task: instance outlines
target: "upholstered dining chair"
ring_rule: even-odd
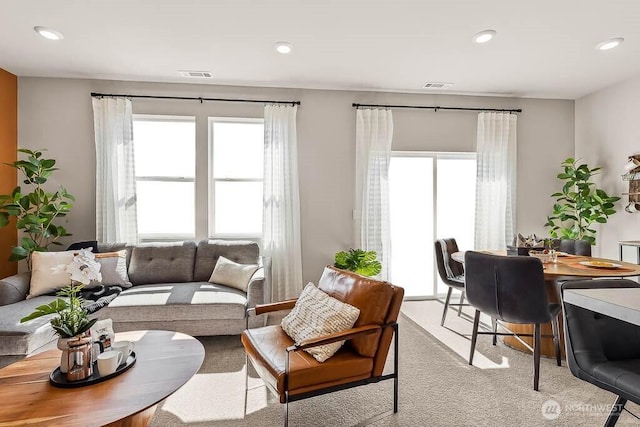
[[[443,315],[441,321],[441,326],[443,326],[446,318],[447,312],[450,306],[458,306],[458,313],[459,317],[463,306],[469,305],[464,303],[465,294],[464,275],[464,269],[463,264],[452,259],[451,255],[459,250],[455,238],[443,238],[435,241],[435,254],[437,269],[440,277],[444,283],[448,286],[448,290],[444,305]],[[459,304],[450,303],[451,294],[454,289],[461,292]]]
[[[549,304],[546,294],[542,264],[539,259],[527,256],[500,256],[471,251],[466,251],[465,256],[465,289],[468,302],[476,309],[475,313],[469,360],[469,364],[472,365],[478,334],[493,334],[493,345],[496,344],[496,335],[525,336],[533,336],[533,348],[522,342],[533,351],[534,359],[534,376],[533,389],[538,391],[539,383],[541,332],[541,325],[548,322],[552,323],[557,366],[561,366],[561,360],[558,316],[561,311],[561,304]],[[534,324],[534,334],[514,334],[502,322],[521,324]],[[495,320],[494,330],[490,332],[478,332],[481,311]],[[509,333],[497,333],[497,325],[505,329]]]
[[[578,378],[617,395],[616,400],[604,425],[610,427],[615,425],[628,400],[640,405],[640,327],[626,322],[593,312],[584,308],[563,302],[567,363],[572,374]],[[634,281],[621,279],[609,279],[605,280],[577,280],[566,282],[562,285],[562,293],[569,289],[636,288],[640,285]]]
[[[591,245],[588,241],[584,240],[564,239],[555,239],[554,245],[559,251],[574,255],[587,256],[592,256],[592,249]]]
[[[295,343],[283,330],[279,324],[244,330],[241,339],[248,359],[269,390],[274,393],[285,406],[285,426],[288,425],[288,403],[332,392],[389,379],[394,379],[393,413],[398,411],[398,327],[397,320],[404,293],[404,289],[385,282],[328,266],[324,271],[317,285],[319,289],[332,297],[358,308],[360,313],[354,327],[345,331]],[[336,354],[323,362],[319,362],[304,350],[310,348],[340,341],[346,341]],[[296,299],[281,302],[259,305],[249,310],[249,314],[258,315],[275,311],[293,309]],[[385,363],[391,342],[394,337],[394,371],[388,375],[383,373]]]

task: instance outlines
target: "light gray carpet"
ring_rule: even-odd
[[[400,382],[399,413],[376,421],[373,426],[541,426],[598,426],[603,424],[614,396],[573,377],[565,366],[558,368],[552,360],[542,359],[540,393],[532,390],[532,357],[510,349],[501,344],[493,348],[489,335],[479,338],[478,349],[488,359],[504,366],[500,369],[483,369],[471,365],[403,314],[400,320]],[[184,386],[160,405],[150,426],[280,426],[283,419],[283,406],[276,402],[257,378],[251,374],[245,414],[245,394],[244,353],[238,337],[208,337],[200,339],[206,350],[205,360],[198,374]],[[352,426],[392,409],[392,380],[292,403],[290,407],[290,422],[292,426]],[[554,420],[547,420],[542,413],[543,403],[551,399],[559,403],[560,415]],[[638,425],[639,421],[625,412],[618,422],[619,426]],[[640,415],[639,406],[628,404],[630,411]]]

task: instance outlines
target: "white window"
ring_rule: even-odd
[[[262,234],[264,134],[264,119],[209,118],[211,181],[209,203],[209,237],[228,238],[233,237],[260,238]]]
[[[456,239],[460,250],[473,249],[475,214],[476,153],[392,152],[389,174],[390,198],[391,254],[391,282],[405,288],[405,296],[411,299],[433,298],[446,292],[448,288],[440,280],[435,266],[434,245],[435,239],[452,237]]]
[[[134,115],[133,123],[137,195],[138,234],[141,241],[164,240],[182,240],[195,238],[195,117],[189,117]]]

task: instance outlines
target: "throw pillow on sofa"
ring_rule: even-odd
[[[249,282],[254,273],[258,270],[259,266],[255,264],[240,264],[230,260],[222,256],[221,255],[218,259],[211,276],[209,282],[227,286],[247,292]]]
[[[285,333],[291,337],[296,343],[309,339],[344,331],[353,327],[361,313],[359,309],[330,296],[316,287],[313,283],[309,283],[304,289],[290,313],[282,319],[281,326]],[[345,342],[341,341],[320,346],[304,349],[319,362],[323,362],[335,354]]]
[[[53,268],[62,265],[67,265],[72,262],[77,251],[50,252],[33,252],[32,257],[32,268],[29,293],[27,299],[46,294],[56,291],[67,285],[71,285],[71,275],[63,271],[54,271]]]
[[[100,271],[103,279],[99,282],[94,283],[108,286],[120,286],[124,288],[128,288],[133,286],[128,277],[126,262],[127,250],[119,250],[121,251],[113,252],[99,253],[95,254],[95,258],[101,265]]]

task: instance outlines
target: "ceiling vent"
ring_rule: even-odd
[[[212,78],[213,76],[211,72],[207,71],[198,71],[183,70],[179,71],[179,73],[182,77],[195,78]]]
[[[428,89],[445,89],[451,87],[455,83],[441,82],[428,82],[424,84],[423,88]]]

